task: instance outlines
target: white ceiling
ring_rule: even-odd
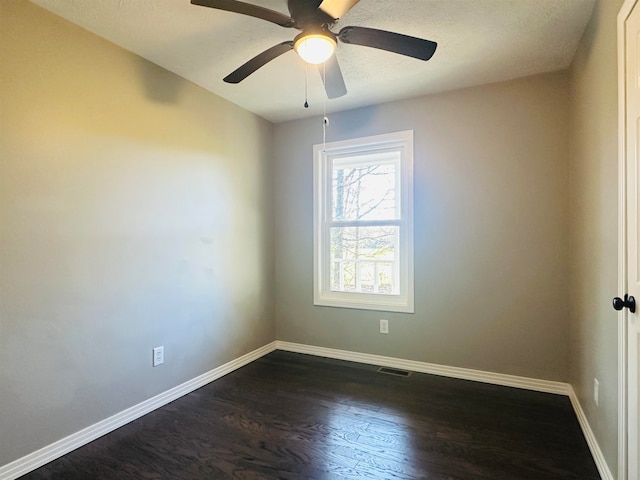
[[[299,31],[243,15],[191,5],[189,0],[31,0],[37,4],[110,41],[149,60],[270,121],[278,122],[321,114],[325,105],[328,112],[564,69],[569,66],[596,0],[362,0],[335,25],[334,32],[346,25],[365,26],[393,31],[437,41],[439,45],[434,57],[428,62],[360,46],[340,44],[337,53],[348,91],[347,96],[327,101],[320,77],[313,66],[308,68],[310,109],[303,108],[305,65],[292,50],[274,60],[237,85],[227,84],[221,81],[226,75],[257,54],[280,42],[292,39]],[[252,0],[249,2],[288,14],[286,0]]]

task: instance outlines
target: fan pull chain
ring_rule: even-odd
[[[328,117],[324,116],[323,119],[323,153],[326,153],[326,129],[328,125],[329,121]]]
[[[323,95],[323,122],[322,120],[323,128],[323,154],[326,154],[326,130],[329,123],[329,119],[326,115],[326,95]],[[326,61],[323,65],[323,82],[326,86]]]
[[[305,108],[309,108],[308,99],[308,88],[307,69],[307,64],[305,61],[305,83],[304,81],[305,89],[305,99],[304,106]]]

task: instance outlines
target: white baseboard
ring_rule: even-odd
[[[95,424],[53,443],[6,465],[0,467],[0,480],[13,480],[94,440],[197,389],[275,350],[277,342],[272,342],[173,388],[131,407]]]
[[[575,392],[572,387],[569,397],[583,433],[593,457],[601,477],[604,480],[615,480],[615,479],[611,472],[597,441]]]
[[[277,349],[287,351],[375,365],[393,367],[418,372],[549,393],[565,395],[569,397],[597,467],[603,480],[614,480],[606,461],[571,385],[564,383],[441,365],[389,357],[307,345],[281,341],[274,341],[234,360],[123,411],[8,464],[0,467],[0,480],[13,480],[106,434],[223,376]]]
[[[566,383],[534,379],[530,378],[482,371],[464,368],[445,366],[436,364],[363,353],[319,347],[280,341],[276,341],[276,348],[282,350],[350,361],[397,368],[417,372],[475,381],[548,393],[567,395],[571,392],[571,386]]]
[[[480,382],[568,396],[570,400],[598,470],[603,480],[615,480],[612,474],[576,395],[571,385],[567,383],[542,380],[457,367],[453,367],[383,356],[280,341],[276,341],[276,348],[281,350],[343,360],[402,369],[406,370]]]

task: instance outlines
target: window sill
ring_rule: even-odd
[[[414,313],[414,306],[412,301],[394,296],[370,295],[365,296],[356,294],[342,293],[332,293],[314,297],[314,306],[323,306],[339,308],[344,308],[390,312],[409,313]]]

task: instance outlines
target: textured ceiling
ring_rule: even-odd
[[[348,91],[347,96],[327,101],[320,77],[315,67],[308,67],[308,87],[309,109],[303,108],[305,89],[305,65],[294,52],[289,52],[271,62],[237,85],[226,84],[222,80],[226,75],[260,52],[280,42],[292,39],[298,31],[246,16],[192,5],[186,0],[31,0],[39,5],[100,36],[153,62],[268,120],[278,122],[320,114],[325,106],[328,112],[404,98],[564,69],[569,66],[596,0],[362,0],[335,25],[334,32],[346,25],[366,26],[403,33],[436,41],[439,45],[434,57],[428,62],[360,46],[340,44],[337,53]],[[253,0],[249,2],[288,14],[286,0]]]

